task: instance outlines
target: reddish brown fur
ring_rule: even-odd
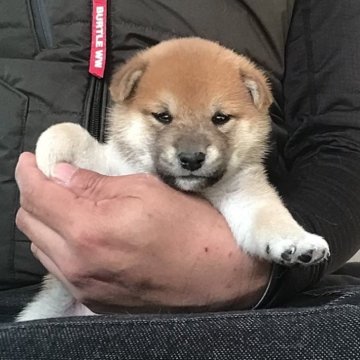
[[[180,141],[193,148],[192,144],[199,144],[199,151],[205,151],[211,146],[216,148],[222,161],[218,160],[209,171],[230,169],[237,170],[246,163],[260,162],[266,149],[266,141],[270,128],[268,109],[272,101],[272,96],[265,75],[252,63],[246,58],[213,42],[197,38],[186,38],[167,41],[139,53],[131,59],[115,73],[110,89],[115,105],[109,131],[117,138],[123,152],[124,148],[134,160],[151,152],[156,166],[166,158],[166,162],[176,161],[170,154]],[[160,113],[168,110],[174,118],[170,125],[165,125],[155,120],[151,113]],[[220,112],[233,116],[229,122],[221,126],[215,126],[211,120],[215,113]],[[256,97],[251,90],[256,87]],[[139,136],[139,142],[133,138]]]
[[[142,108],[146,109],[151,104],[158,105],[160,96],[165,93],[172,93],[176,98],[180,108],[190,110],[192,114],[198,114],[205,108],[209,108],[209,99],[214,104],[219,103],[227,112],[241,118],[245,113],[247,117],[257,116],[256,111],[266,113],[272,101],[272,97],[268,87],[266,78],[249,60],[213,42],[194,38],[189,38],[178,41],[174,40],[162,43],[160,47],[156,46],[138,54],[136,58],[131,60],[114,79],[111,89],[113,94],[118,94],[123,91],[120,87],[123,82],[115,81],[123,78],[124,74],[140,69],[144,71],[136,91],[136,96],[129,105],[138,109]],[[255,110],[248,90],[241,79],[253,79],[260,85],[261,97],[260,106]]]

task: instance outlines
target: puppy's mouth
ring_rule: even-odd
[[[157,173],[163,181],[170,186],[178,190],[189,192],[199,192],[204,189],[213,185],[220,180],[224,173],[218,173],[207,176],[201,175],[197,175],[192,173],[188,175],[177,176],[160,172]]]

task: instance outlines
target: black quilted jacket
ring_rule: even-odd
[[[310,285],[345,262],[359,248],[360,218],[360,107],[352,106],[359,98],[359,93],[343,87],[340,94],[333,93],[337,82],[336,68],[345,64],[328,64],[322,60],[336,50],[322,47],[322,36],[331,36],[332,29],[322,25],[321,19],[312,18],[307,8],[308,0],[301,0],[294,9],[294,0],[116,0],[109,1],[108,19],[108,57],[105,79],[101,80],[88,74],[91,19],[91,0],[0,0],[0,291],[38,282],[44,270],[31,255],[28,239],[16,229],[14,221],[19,199],[13,171],[21,151],[32,151],[40,132],[56,122],[70,121],[82,124],[98,139],[102,141],[106,122],[105,115],[109,100],[107,86],[113,68],[139,50],[168,38],[195,35],[219,41],[224,45],[251,57],[267,71],[272,81],[276,101],[272,110],[274,133],[268,164],[270,179],[277,187],[295,218],[308,230],[325,236],[330,243],[332,256],[329,262],[307,269],[278,269],[272,280],[273,287],[268,299],[275,296],[278,302]],[[336,5],[329,10],[324,0],[319,2],[329,17],[336,16]],[[360,77],[349,72],[345,75]]]

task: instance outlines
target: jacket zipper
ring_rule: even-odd
[[[53,48],[54,44],[53,37],[49,20],[46,10],[46,6],[45,5],[44,0],[30,0],[29,3],[34,25],[35,32],[36,34],[39,47],[40,50],[45,49]]]
[[[95,77],[91,77],[90,82],[89,92],[88,99],[87,103],[88,103],[86,114],[86,120],[85,127],[94,138],[101,142],[104,142],[105,134],[105,120],[106,116],[107,96],[107,87],[105,83],[104,79],[100,79]]]
[[[85,127],[92,136],[100,142],[105,142],[106,111],[107,107],[108,91],[107,83],[104,77],[104,73],[106,62],[107,33],[106,29],[107,21],[107,16],[108,0],[92,0],[92,13],[91,42],[89,65],[89,73],[91,74],[88,95],[86,101],[86,122]],[[96,54],[99,50],[103,55],[100,68],[96,63]],[[96,36],[99,27],[101,35],[99,39]],[[94,41],[95,37],[100,41]],[[98,18],[99,13],[101,16]]]
[[[84,127],[88,130],[91,135],[101,142],[103,142],[105,137],[105,120],[107,100],[107,88],[104,79],[100,79],[95,77],[91,77],[90,82],[89,90],[86,103]],[[54,44],[53,37],[49,20],[46,9],[45,0],[29,0],[31,14],[33,19],[35,32],[39,47],[39,50],[53,48]]]

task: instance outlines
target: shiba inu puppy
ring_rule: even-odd
[[[286,265],[298,263],[305,265],[318,263],[330,256],[327,242],[320,236],[306,232],[292,217],[275,190],[268,182],[264,169],[263,159],[267,149],[267,139],[271,128],[268,110],[272,102],[272,96],[265,75],[248,59],[213,42],[197,38],[186,38],[166,41],[137,54],[114,74],[110,88],[113,104],[109,116],[108,141],[101,145],[84,129],[78,125],[67,123],[52,126],[40,136],[36,149],[36,158],[39,167],[47,176],[51,176],[56,163],[66,162],[107,175],[121,175],[145,172],[156,174],[165,182],[178,190],[198,193],[211,202],[225,217],[237,243],[243,250],[255,256]],[[75,301],[55,278],[49,276],[45,281],[44,288],[19,316],[18,321],[50,317],[91,314],[90,310]]]

